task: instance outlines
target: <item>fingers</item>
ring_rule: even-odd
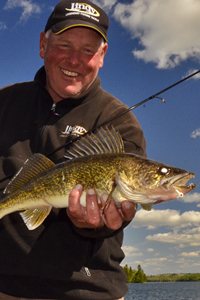
[[[107,206],[103,212],[102,217],[104,221],[105,224],[111,229],[115,230],[119,229],[122,225],[123,219],[122,221],[122,216],[119,212],[117,208],[113,199],[111,199],[111,201],[109,205]],[[101,197],[102,205],[104,205],[107,199],[108,195],[105,194]]]
[[[87,207],[86,205],[87,215],[87,221],[89,224],[95,226],[93,227],[98,227],[102,221],[100,217],[100,213],[97,196],[94,190],[93,189],[89,189],[87,192],[86,197]]]
[[[67,211],[67,213],[69,217],[74,224],[76,226],[80,228],[84,228],[84,226],[86,211],[80,204],[80,199],[83,189],[81,185],[77,185],[71,192],[69,196],[69,205]]]
[[[135,216],[136,212],[136,208],[135,204],[129,201],[123,201],[122,204],[121,208],[121,212],[125,221],[129,221],[133,219]]]
[[[69,206],[67,210],[67,213],[69,217],[74,224],[76,226],[80,228],[96,228],[102,225],[102,221],[100,215],[97,196],[94,191],[93,189],[89,189],[86,194],[86,208],[81,205],[80,202],[80,198],[82,194],[83,190],[82,186],[81,185],[77,185],[72,191],[69,196]]]
[[[80,204],[80,198],[82,194],[83,190],[83,188],[79,183],[71,192],[69,196],[69,206],[68,211],[72,217],[78,217],[80,215],[84,214],[85,212]]]
[[[67,210],[67,213],[74,225],[80,228],[96,228],[101,227],[105,225],[109,228],[115,230],[119,229],[122,225],[124,221],[129,221],[133,219],[135,215],[136,211],[135,209],[135,205],[129,201],[123,201],[120,209],[117,208],[113,199],[112,198],[109,205],[103,210],[99,209],[98,199],[97,195],[93,189],[89,189],[86,194],[86,207],[83,207],[80,203],[80,199],[83,191],[83,187],[81,185],[77,185],[71,192],[69,196],[69,206]],[[106,202],[108,195],[104,194],[101,198],[101,202],[103,206]]]
[[[117,208],[113,199],[112,199],[110,204],[109,205],[105,210],[103,213],[102,217],[104,221],[107,226],[108,227],[114,230],[115,230],[119,229],[122,225],[123,221],[130,221],[134,218],[136,213],[135,204],[129,201],[123,201],[121,207],[122,208]],[[107,195],[104,195],[101,197],[102,205],[104,205],[107,199]]]

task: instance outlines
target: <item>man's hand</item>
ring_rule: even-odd
[[[132,202],[126,201],[122,202],[122,205],[120,209],[117,208],[113,199],[111,201],[108,207],[107,206],[104,212],[99,206],[97,196],[94,190],[90,189],[87,191],[86,198],[86,209],[80,203],[80,199],[83,189],[81,185],[77,185],[71,192],[69,196],[69,206],[67,210],[67,213],[73,224],[79,228],[97,228],[101,227],[105,225],[109,228],[115,230],[119,229],[122,225],[123,221],[129,221],[133,219],[135,215],[135,207]],[[100,199],[103,207],[107,199],[108,195],[104,194]]]

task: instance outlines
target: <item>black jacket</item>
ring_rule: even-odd
[[[99,230],[89,230],[76,228],[67,216],[65,209],[53,209],[49,216],[40,227],[30,232],[26,227],[18,213],[14,213],[3,217],[0,221],[0,292],[18,297],[75,300],[102,299],[116,299],[122,297],[127,292],[126,277],[120,266],[121,261],[124,257],[121,247],[123,238],[123,229],[127,224],[125,223],[120,230],[114,231],[109,229],[105,226]],[[82,132],[91,130],[95,126],[124,111],[127,107],[114,97],[101,88],[99,77],[95,80],[91,87],[80,97],[62,100],[55,106],[52,99],[45,88],[45,71],[42,67],[37,73],[33,82],[25,82],[2,88],[0,94],[0,180],[16,172],[33,153],[38,152],[47,155],[71,138],[75,137]],[[122,135],[125,145],[126,152],[136,153],[140,155],[145,155],[145,140],[139,124],[133,114],[129,112],[107,125],[108,127],[112,124]],[[56,163],[63,160],[65,147],[48,157]],[[5,180],[0,183],[1,195],[3,197],[2,191],[9,180]]]

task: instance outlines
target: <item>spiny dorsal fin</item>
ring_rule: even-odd
[[[114,127],[111,128],[111,130],[105,130],[101,127],[97,132],[96,134],[91,133],[91,134],[83,137],[79,140],[73,144],[70,150],[66,151],[65,157],[69,159],[72,159],[84,156],[91,155],[107,153],[124,153],[124,145],[120,133],[115,131]]]
[[[36,153],[28,159],[27,159],[22,167],[8,184],[4,191],[4,194],[7,194],[16,190],[20,187],[34,178],[38,175],[44,172],[49,169],[54,167],[54,163],[45,156],[39,153]]]

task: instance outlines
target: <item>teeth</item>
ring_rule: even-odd
[[[79,75],[78,73],[72,72],[62,69],[61,70],[65,75],[75,77]]]

